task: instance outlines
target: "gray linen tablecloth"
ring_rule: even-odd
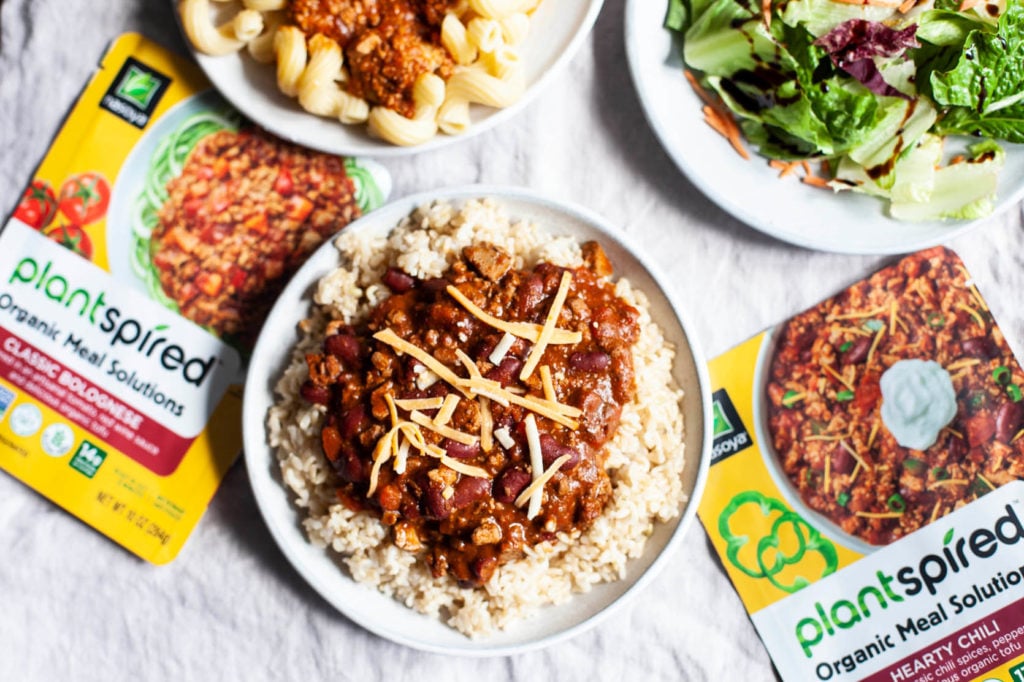
[[[772,680],[771,664],[726,577],[717,564],[702,528],[696,523],[659,577],[611,620],[555,648],[499,659],[460,659],[420,653],[370,635],[331,608],[290,567],[262,523],[241,461],[233,468],[177,561],[157,568],[140,561],[10,477],[0,474],[0,680],[233,679],[451,680]],[[445,150],[384,162],[395,178],[394,197],[448,185],[479,182],[524,185],[589,207],[622,228],[664,274],[693,323],[708,358],[870,272],[887,259],[813,253],[767,238],[732,219],[698,192],[671,163],[646,124],[627,71],[623,40],[623,0],[607,0],[595,29],[576,58],[548,86],[545,93],[506,125]],[[137,31],[183,53],[185,49],[166,0],[3,0],[0,10],[0,214],[7,216],[109,41],[122,32]],[[1018,353],[1024,341],[1022,217],[1016,208],[949,244],[962,255]]]

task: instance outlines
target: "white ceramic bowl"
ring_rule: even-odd
[[[869,554],[881,548],[848,533],[828,517],[812,508],[804,502],[797,488],[784,471],[774,447],[768,423],[767,388],[770,378],[770,368],[779,336],[785,327],[785,322],[765,333],[756,361],[754,375],[753,414],[755,433],[765,465],[772,480],[781,493],[786,503],[823,536],[861,554]]]
[[[292,565],[326,599],[354,622],[381,636],[422,650],[471,656],[505,655],[549,645],[589,628],[649,582],[668,559],[693,520],[707,474],[710,451],[710,392],[703,356],[670,291],[611,226],[586,209],[555,202],[524,190],[473,186],[406,197],[368,215],[345,229],[385,235],[416,207],[438,198],[457,203],[475,197],[490,197],[499,201],[514,218],[535,221],[552,233],[600,240],[620,276],[627,277],[648,296],[653,316],[677,351],[672,375],[685,392],[684,404],[686,463],[682,478],[688,499],[675,520],[656,526],[641,556],[630,562],[625,580],[596,586],[590,593],[577,595],[564,605],[545,607],[539,614],[485,640],[471,640],[436,619],[421,615],[367,586],[355,584],[326,551],[310,544],[299,524],[300,512],[290,504],[291,495],[281,482],[276,458],[266,440],[266,414],[274,399],[272,388],[286,365],[296,340],[296,323],[309,313],[312,284],[338,265],[338,253],[332,244],[323,245],[306,263],[283,292],[269,316],[251,358],[244,399],[243,421],[246,464],[258,505],[272,535]]]
[[[212,83],[232,104],[249,118],[280,137],[311,148],[338,154],[384,157],[402,156],[440,148],[474,136],[511,117],[539,94],[552,75],[575,55],[591,29],[604,0],[545,0],[532,14],[529,34],[522,46],[527,88],[522,98],[510,107],[499,109],[477,106],[471,108],[472,127],[459,137],[440,134],[426,143],[413,147],[399,147],[370,136],[365,125],[345,126],[334,120],[305,113],[294,99],[285,96],[277,90],[275,65],[256,63],[245,51],[216,58],[193,51],[195,58]],[[177,17],[177,0],[172,0]],[[185,42],[192,48],[186,35]]]
[[[680,170],[715,203],[741,221],[776,238],[808,248],[847,253],[891,254],[908,252],[943,243],[985,221],[962,221],[910,223],[895,220],[884,214],[885,202],[873,197],[846,192],[839,195],[804,184],[794,177],[783,178],[752,150],[750,161],[740,157],[725,139],[704,122],[701,101],[686,81],[679,46],[663,24],[668,0],[627,0],[625,15],[625,41],[628,61],[643,109],[657,137]],[[996,213],[1009,209],[1024,198],[1024,146],[1006,144],[1006,164],[1000,175]]]

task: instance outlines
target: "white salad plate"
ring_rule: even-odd
[[[590,592],[575,595],[565,604],[545,607],[536,614],[486,638],[472,640],[434,618],[417,613],[371,587],[355,583],[331,552],[310,544],[300,524],[301,512],[291,504],[292,495],[282,483],[277,459],[267,441],[266,416],[275,399],[273,387],[287,364],[297,339],[297,323],[309,314],[313,284],[340,264],[334,244],[324,244],[301,268],[278,299],[265,324],[250,361],[243,406],[243,429],[245,458],[255,498],[271,534],[291,564],[315,590],[349,619],[378,635],[420,650],[468,656],[506,655],[547,646],[591,628],[638,592],[664,567],[694,519],[707,474],[711,444],[709,383],[703,357],[685,316],[661,277],[649,269],[635,249],[623,241],[620,232],[586,209],[553,201],[525,190],[479,186],[472,186],[411,196],[377,210],[348,226],[345,230],[384,235],[416,207],[440,199],[455,203],[478,197],[491,197],[505,207],[512,218],[535,221],[550,233],[572,235],[581,241],[598,239],[616,268],[616,275],[626,277],[648,296],[653,316],[676,351],[672,376],[685,393],[683,405],[686,461],[681,484],[687,496],[678,516],[668,523],[656,525],[640,556],[628,562],[626,577],[616,582],[597,585]]]
[[[802,183],[795,174],[782,179],[752,147],[749,161],[739,156],[725,139],[704,122],[701,102],[686,80],[679,42],[663,26],[668,0],[627,0],[625,11],[625,41],[628,63],[644,112],[657,137],[680,170],[715,203],[741,221],[776,238],[808,248],[844,253],[891,254],[908,252],[946,242],[986,220],[908,223],[887,217],[883,200],[850,192],[836,193]],[[1000,173],[995,214],[1008,209],[1024,198],[1024,146],[1000,143],[1006,150],[1006,164]]]
[[[397,157],[441,148],[477,135],[512,117],[538,95],[553,75],[576,54],[592,27],[604,0],[545,0],[531,15],[529,33],[521,48],[527,86],[523,96],[508,108],[497,109],[476,105],[471,107],[472,125],[465,134],[453,136],[440,133],[428,142],[412,147],[396,146],[371,136],[365,124],[344,125],[333,119],[319,117],[304,111],[295,100],[280,93],[277,85],[275,65],[257,63],[244,51],[224,56],[209,56],[195,51],[186,35],[184,40],[209,79],[225,98],[250,119],[283,139],[329,153],[378,157]],[[177,0],[171,0],[174,7],[177,18]]]

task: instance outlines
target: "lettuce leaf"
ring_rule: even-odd
[[[950,108],[936,130],[943,134],[956,134],[981,135],[1024,144],[1024,2],[1009,2],[994,34],[982,28],[971,31],[965,38],[963,48],[954,67],[946,70],[932,69],[928,80],[929,95],[941,107]]]

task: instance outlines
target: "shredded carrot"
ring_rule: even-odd
[[[699,82],[690,70],[685,70],[684,75],[696,93],[705,104],[703,110],[705,122],[729,141],[732,146],[742,158],[750,160],[749,154],[742,144],[742,136],[732,116]]]
[[[965,159],[964,155],[955,155],[950,161],[950,165],[955,164],[962,163]]]
[[[904,14],[908,12],[917,4],[918,0],[905,0],[898,8],[899,12]]]
[[[979,4],[979,0],[962,0],[962,1],[958,9],[962,12],[970,9],[974,7]]]
[[[769,160],[769,166],[780,171],[779,178],[783,178],[791,174],[800,166],[800,162],[787,162],[779,160]]]
[[[771,14],[772,0],[762,0],[761,8],[763,21],[765,28],[770,30],[771,24]]]
[[[750,158],[748,153],[742,144],[740,132],[731,116],[715,106],[711,105],[706,105],[703,110],[705,117],[705,121],[714,129],[727,139],[740,156],[746,159]]]
[[[811,175],[812,173],[809,164],[806,160],[805,160],[801,162],[801,165],[805,175]]]
[[[690,70],[685,70],[684,73],[687,80],[693,89],[702,100],[708,105],[715,106],[715,101],[703,86],[699,82]]]
[[[820,162],[820,168],[823,174],[831,175],[831,170],[829,162],[826,158]]]
[[[801,178],[804,183],[815,187],[826,188],[830,188],[828,181],[824,178],[813,175],[807,175]]]

